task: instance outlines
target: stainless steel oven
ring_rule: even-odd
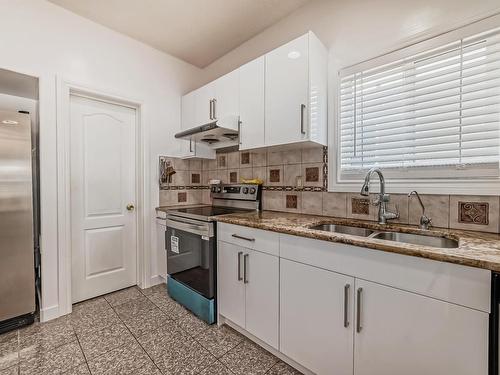
[[[208,299],[214,298],[215,294],[215,277],[216,273],[215,250],[216,243],[215,242],[214,223],[169,215],[166,222],[167,227],[166,234],[167,267],[169,275],[175,280],[192,289]]]
[[[216,185],[211,187],[212,205],[203,205],[166,208],[166,219],[165,246],[167,254],[167,289],[170,296],[190,310],[196,315],[210,324],[216,321],[216,259],[217,255],[216,225],[214,217],[227,214],[260,210],[261,187],[257,185],[243,184],[241,185]]]

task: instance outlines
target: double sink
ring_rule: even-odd
[[[377,231],[365,228],[352,226],[333,224],[322,224],[308,228],[310,229],[324,231],[363,237],[397,242],[425,246],[440,248],[457,248],[459,244],[456,240],[444,237],[432,235],[426,235],[406,233],[385,231]]]

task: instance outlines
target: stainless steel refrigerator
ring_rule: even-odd
[[[35,296],[35,278],[34,255],[35,255],[33,201],[31,120],[28,114],[13,112],[0,111],[0,332],[32,321],[36,309]]]

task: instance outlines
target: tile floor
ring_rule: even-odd
[[[43,375],[48,374],[87,375],[115,374],[126,375],[196,374],[211,375],[251,375],[255,374],[284,375],[298,375],[299,373],[269,353],[227,326],[219,327],[215,325],[209,326],[167,296],[164,284],[145,290],[140,290],[136,286],[74,305],[72,314],[42,324],[38,323],[19,330],[0,335],[0,375],[29,374]]]

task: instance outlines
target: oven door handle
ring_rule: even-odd
[[[187,232],[210,237],[213,237],[213,231],[211,230],[210,223],[198,224],[192,222],[181,220],[171,218],[167,218],[166,225],[167,227],[185,231]]]

